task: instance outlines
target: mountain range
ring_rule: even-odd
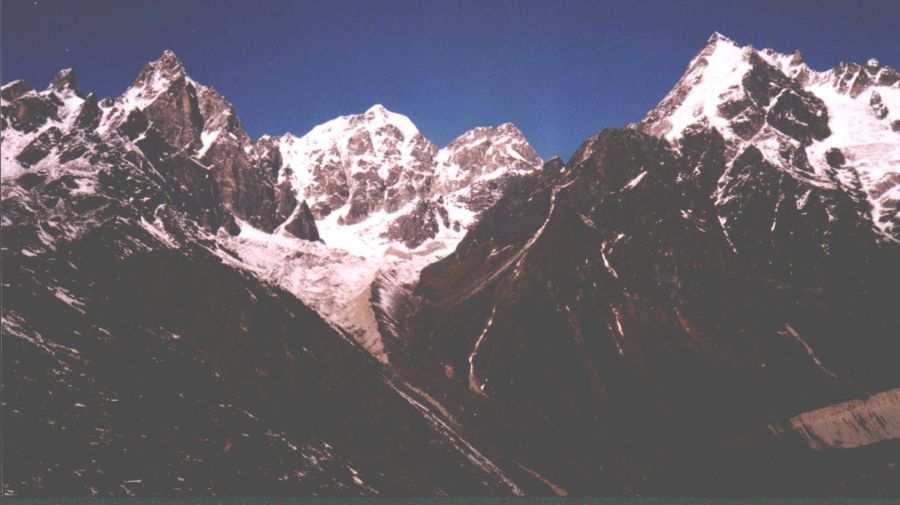
[[[900,495],[900,338],[896,293],[900,271],[900,73],[877,62],[842,63],[825,73],[808,68],[800,56],[742,46],[718,33],[712,35],[667,96],[638,123],[599,131],[568,159],[542,160],[514,124],[474,128],[439,149],[408,118],[377,104],[361,114],[338,117],[305,133],[249,137],[231,104],[212,88],[195,82],[172,51],[145,66],[122,96],[102,100],[79,89],[72,69],[60,71],[45,91],[14,80],[0,89],[2,156],[3,493],[9,496],[128,495],[817,495]]]

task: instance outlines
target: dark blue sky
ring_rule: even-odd
[[[74,66],[82,89],[102,97],[121,94],[144,63],[157,58],[165,48],[175,50],[195,79],[218,90],[233,103],[251,136],[289,131],[302,135],[313,126],[339,115],[361,112],[376,102],[409,116],[426,136],[441,146],[472,127],[511,121],[518,125],[543,157],[569,156],[582,141],[600,129],[637,120],[666,94],[710,34],[717,30],[739,42],[789,52],[801,47],[805,60],[816,69],[828,69],[841,60],[864,61],[874,56],[892,67],[900,64],[900,0],[862,1],[642,1],[478,1],[444,0],[391,1],[143,0],[2,0],[2,81],[26,78],[33,86],[44,87],[58,68]]]

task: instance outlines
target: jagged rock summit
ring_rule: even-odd
[[[33,92],[22,80],[3,86],[3,179],[19,177],[27,170],[29,179],[43,172],[59,173],[66,166],[93,165],[100,169],[79,171],[81,177],[92,180],[102,173],[103,163],[117,163],[120,157],[138,165],[148,164],[160,177],[184,190],[182,203],[202,225],[212,232],[223,229],[231,233],[239,232],[238,220],[269,232],[287,221],[308,219],[299,202],[276,204],[274,176],[264,168],[253,142],[246,134],[231,105],[211,88],[198,84],[188,76],[184,66],[174,53],[167,51],[158,59],[145,65],[128,89],[119,97],[98,102],[93,95],[84,96],[78,88],[73,69],[61,70],[45,92]],[[284,227],[289,233],[296,232],[303,238],[317,238],[314,221]]]
[[[838,209],[836,202],[820,200],[818,204],[826,208],[831,216],[858,210],[867,214],[886,239],[900,241],[900,80],[900,73],[873,60],[864,65],[844,62],[822,73],[808,67],[797,52],[790,56],[770,49],[759,51],[750,46],[743,47],[721,34],[714,33],[669,94],[644,118],[639,127],[648,132],[682,144],[687,134],[700,128],[714,129],[726,142],[728,160],[734,160],[751,146],[757,148],[765,161],[799,182],[824,190],[836,188],[852,196],[855,209]],[[806,206],[807,199],[797,203]]]
[[[72,68],[68,68],[59,71],[48,88],[60,94],[65,94],[69,92],[73,93],[81,98],[84,98],[78,88],[74,70]]]

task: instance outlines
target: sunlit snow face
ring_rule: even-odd
[[[729,39],[718,36],[696,57],[676,87],[647,117],[649,130],[677,144],[691,125],[702,124],[715,128],[728,142],[732,156],[738,156],[749,144],[759,148],[765,159],[775,166],[784,166],[782,153],[785,147],[804,150],[815,177],[797,174],[808,182],[826,188],[834,188],[836,183],[829,174],[834,173],[838,183],[852,189],[858,179],[872,206],[872,220],[887,238],[897,235],[892,222],[900,217],[895,202],[900,199],[900,134],[892,129],[892,121],[900,118],[900,84],[878,84],[890,70],[882,68],[876,60],[863,67],[846,64],[825,72],[816,72],[802,62],[799,53],[785,56],[770,49],[758,51],[750,47],[740,47]],[[723,112],[723,104],[743,100],[746,93],[744,79],[750,69],[752,56],[759,58],[825,104],[828,117],[828,134],[805,143],[791,138],[769,125],[766,116],[772,105],[761,111],[762,129],[750,131],[750,136],[737,134],[740,117],[732,118]],[[834,168],[828,164],[827,153],[838,149],[846,160],[846,166]],[[870,84],[865,89],[856,85],[856,73],[865,73]],[[784,121],[797,120],[789,116]]]
[[[365,256],[382,256],[388,250],[412,252],[407,246],[386,235],[388,228],[399,218],[412,212],[420,202],[441,199],[440,206],[447,212],[449,226],[440,219],[440,229],[428,242],[414,249],[431,251],[452,249],[472,222],[476,212],[468,204],[471,188],[509,174],[527,173],[539,168],[542,162],[518,130],[509,124],[494,128],[478,128],[466,133],[440,150],[423,137],[408,118],[377,105],[362,114],[340,117],[316,127],[301,138],[288,133],[277,141],[284,165],[278,181],[288,181],[293,187],[298,200],[306,200],[316,216],[323,239],[331,245]],[[365,215],[348,219],[360,201],[364,202]]]

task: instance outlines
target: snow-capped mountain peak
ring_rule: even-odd
[[[66,94],[71,93],[83,98],[83,95],[78,88],[74,70],[71,68],[67,68],[59,71],[51,83],[48,90],[54,91],[60,94]]]
[[[104,106],[112,109],[104,119],[104,123],[120,124],[131,110],[144,110],[152,104],[163,94],[171,89],[175,83],[184,83],[190,80],[183,65],[174,52],[166,50],[159,58],[144,65],[140,72],[125,92],[113,101],[105,101]],[[104,132],[109,126],[101,128]]]
[[[390,111],[381,104],[376,104],[371,107],[362,115],[365,120],[380,125],[392,125],[399,128],[405,139],[410,140],[420,133],[417,128],[407,116]]]
[[[375,105],[364,113],[339,117],[317,126],[301,137],[288,133],[279,139],[279,149],[283,164],[279,174],[279,182],[288,180],[297,193],[298,198],[308,199],[314,216],[321,219],[340,209],[342,222],[357,223],[373,212],[384,210],[394,212],[415,197],[427,195],[430,190],[430,179],[436,147],[424,138],[408,117],[390,111],[380,105]]]
[[[407,146],[420,132],[408,117],[390,111],[380,104],[376,104],[361,114],[341,116],[317,126],[301,137],[288,133],[283,137],[287,143],[297,145],[299,149],[306,149],[312,151],[338,146],[342,149],[343,154],[354,155],[378,153],[383,154],[399,144]],[[372,142],[370,146],[366,139],[366,134]],[[357,145],[360,141],[364,145]]]
[[[543,162],[527,141],[523,133],[513,123],[505,123],[495,127],[478,127],[465,133],[440,150],[435,158],[436,164],[436,185],[443,190],[450,192],[469,186],[476,181],[496,178],[508,174],[531,172],[540,167]]]
[[[317,220],[334,221],[334,226],[355,225],[378,213],[384,214],[385,219],[418,201],[444,197],[470,212],[480,212],[494,201],[499,190],[503,176],[528,173],[540,167],[542,162],[520,131],[511,122],[495,127],[479,127],[463,134],[440,151],[423,136],[408,117],[390,111],[377,103],[362,114],[342,116],[317,126],[301,137],[288,133],[277,140],[282,166],[279,172],[279,182],[287,182],[293,187],[298,200],[307,199]],[[469,219],[463,219],[458,226],[467,227]],[[465,188],[465,194],[453,194]],[[327,230],[322,237],[328,241]]]
[[[184,65],[174,52],[170,50],[165,50],[159,58],[146,64],[136,78],[132,86],[151,83],[155,81],[169,80],[170,81],[187,75]]]
[[[871,220],[889,238],[897,239],[900,220],[900,74],[874,59],[863,65],[843,62],[827,72],[815,71],[803,63],[801,53],[784,54],[771,49],[757,50],[750,46],[743,47],[715,32],[690,64],[685,73],[672,90],[642,121],[641,129],[679,144],[688,132],[698,128],[714,128],[726,141],[731,161],[751,146],[758,150],[765,162],[801,181],[820,188],[840,188],[854,200],[867,199],[872,208]]]
[[[686,127],[699,121],[706,120],[719,130],[726,130],[727,122],[715,111],[721,96],[730,89],[736,89],[740,87],[741,78],[750,68],[748,57],[753,48],[742,48],[730,39],[716,32],[708,39],[706,44],[690,63],[685,73],[672,90],[645,119],[645,123],[652,125],[652,133],[673,140],[680,137]]]

